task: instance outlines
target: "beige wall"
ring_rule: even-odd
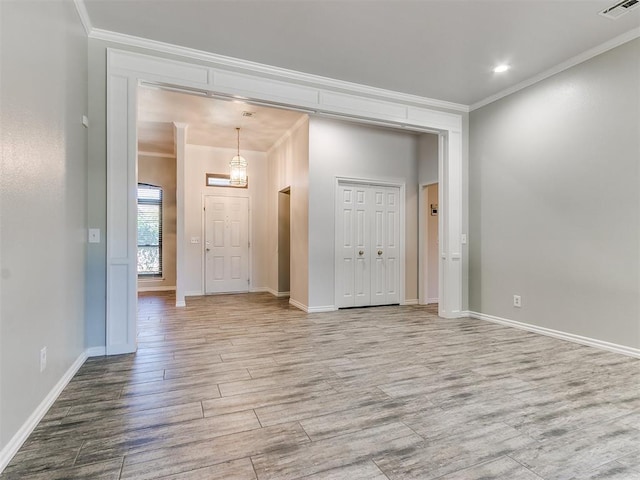
[[[290,225],[290,192],[278,192],[278,247],[277,251],[278,261],[278,295],[290,292],[290,240],[291,236]]]
[[[185,259],[185,295],[200,295],[204,293],[204,257],[203,253],[204,229],[203,201],[205,195],[240,196],[248,196],[250,205],[250,237],[251,241],[250,258],[250,289],[256,291],[266,290],[267,284],[268,257],[267,242],[267,204],[266,200],[267,156],[262,152],[242,150],[241,154],[247,161],[248,189],[217,187],[206,187],[205,182],[206,173],[229,174],[229,160],[237,153],[234,149],[187,144],[185,152],[185,225],[184,239]],[[198,238],[198,243],[190,243],[193,237]]]
[[[176,283],[176,158],[169,158],[139,155],[138,160],[138,182],[151,184],[163,188],[162,223],[162,237],[163,242],[162,251],[163,278],[159,279],[138,279],[138,291],[148,288],[158,289],[163,288],[168,290],[175,289]]]
[[[0,182],[0,458],[6,458],[5,447],[74,364],[82,359],[85,348],[85,275],[87,247],[91,251],[97,244],[87,245],[87,131],[82,125],[82,115],[87,113],[87,39],[73,2],[0,2],[0,69],[2,73],[0,88],[0,143],[1,147]],[[40,373],[40,348],[47,346],[47,368]]]
[[[290,300],[299,306],[307,306],[309,295],[308,286],[309,282],[308,271],[308,224],[309,152],[309,118],[305,116],[267,152],[268,162],[268,180],[269,190],[268,197],[269,237],[268,244],[270,260],[269,265],[269,290],[273,293],[278,292],[279,278],[278,251],[278,194],[282,190],[290,186]]]

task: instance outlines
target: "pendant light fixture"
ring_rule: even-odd
[[[237,136],[237,155],[233,157],[230,163],[230,185],[236,187],[247,187],[247,161],[240,154],[240,128],[236,126]]]

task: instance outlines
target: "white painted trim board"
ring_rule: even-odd
[[[152,292],[171,291],[175,291],[177,287],[173,286],[143,286],[139,285],[137,290],[139,291],[137,292]]]
[[[87,351],[83,351],[69,368],[19,429],[0,452],[0,474],[3,471],[42,419],[72,378],[88,358]]]
[[[516,321],[504,318],[472,311],[466,311],[465,314],[469,317],[503,325],[559,339],[621,354],[633,357],[640,358],[640,349],[632,347],[617,344],[579,335]]]

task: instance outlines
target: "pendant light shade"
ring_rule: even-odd
[[[233,157],[230,163],[230,185],[236,187],[245,187],[247,184],[247,161],[240,154],[240,128],[236,127],[237,135],[237,155]]]

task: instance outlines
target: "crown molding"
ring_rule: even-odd
[[[277,77],[307,85],[323,87],[332,90],[340,90],[380,99],[388,100],[425,107],[468,113],[535,84],[623,44],[640,37],[640,26],[631,30],[567,60],[549,69],[473,104],[467,105],[408,94],[291,70],[190,48],[92,27],[84,0],[74,0],[77,11],[89,38],[115,43],[212,63],[219,66]]]
[[[93,30],[93,28],[84,0],[74,0],[75,7],[78,14],[85,30],[87,36],[90,36]]]
[[[577,65],[605,52],[637,38],[640,37],[640,27],[631,30],[608,41],[573,57],[553,67],[515,85],[499,92],[471,105],[469,111],[473,111],[542,81],[550,77]]]
[[[418,106],[468,113],[469,109],[467,105],[433,99],[364,85],[296,71],[235,58],[148,39],[95,28],[92,28],[89,38],[121,44],[207,62],[229,69],[238,70],[284,79],[305,85],[327,88],[331,91],[344,91],[369,97]]]

